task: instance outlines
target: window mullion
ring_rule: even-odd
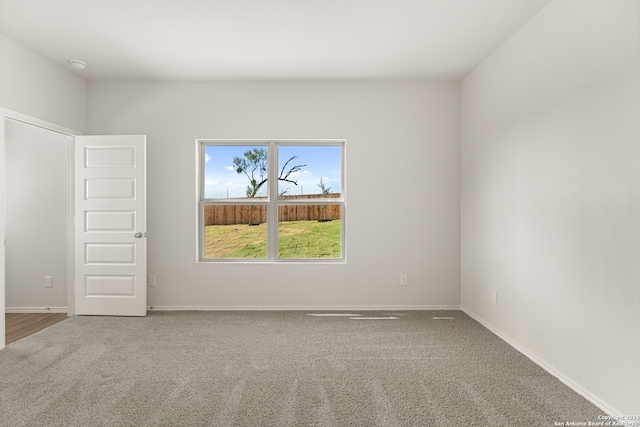
[[[267,258],[271,260],[277,259],[278,251],[278,166],[277,145],[275,141],[270,141],[268,148],[268,198],[269,202],[268,206],[267,229]]]

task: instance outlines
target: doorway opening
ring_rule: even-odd
[[[74,136],[78,132],[8,110],[0,109],[0,147],[4,154],[0,168],[5,182],[0,182],[0,194],[3,203],[1,227],[2,235],[0,281],[0,348],[4,347],[6,340],[6,315],[33,313],[73,315],[73,160]]]

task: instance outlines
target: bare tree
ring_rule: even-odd
[[[318,186],[321,190],[321,194],[324,196],[331,194],[331,187],[327,187],[324,183],[322,176],[321,175],[320,180]],[[321,208],[323,216],[323,218],[318,220],[320,222],[331,221],[326,219],[326,213],[327,205],[322,205]]]
[[[243,157],[234,156],[233,163],[238,174],[244,173],[249,180],[249,184],[246,190],[246,195],[250,198],[255,197],[262,186],[268,181],[267,166],[267,150],[264,148],[256,148],[244,152]],[[291,183],[297,186],[297,181],[290,178],[292,174],[301,170],[306,165],[296,165],[290,166],[291,162],[299,156],[295,155],[288,159],[284,164],[278,176],[278,180]]]
[[[323,195],[327,195],[331,193],[331,187],[326,187],[326,186],[323,181],[323,179],[324,178],[320,177],[320,181],[318,185],[318,187],[320,187],[322,196]]]

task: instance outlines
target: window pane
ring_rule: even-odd
[[[201,261],[253,259],[265,261],[290,260],[344,260],[344,218],[345,214],[344,187],[344,140],[284,141],[248,140],[242,141],[200,140],[199,163],[199,207],[201,214],[199,246]]]
[[[230,199],[258,197],[265,197],[267,193],[268,160],[267,155],[268,151],[266,146],[215,145],[205,145],[204,164],[204,197],[212,199]]]
[[[334,258],[340,258],[342,253],[341,244],[341,209],[342,205],[338,204],[330,205],[279,205],[278,210],[278,258],[293,259]]]
[[[342,146],[298,146],[280,145],[278,149],[278,194],[281,198],[286,197],[304,198],[310,195],[322,196],[333,195],[339,197],[342,190],[342,163],[341,159],[342,153]]]
[[[267,253],[266,223],[267,213],[266,205],[209,205],[204,205],[204,258],[267,258]]]

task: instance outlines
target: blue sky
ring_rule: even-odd
[[[330,187],[333,194],[341,191],[341,146],[296,146],[280,145],[278,156],[279,163],[278,174],[286,160],[295,155],[299,156],[288,165],[306,165],[298,172],[288,177],[298,182],[298,186],[279,181],[279,193],[287,188],[287,195],[314,194],[320,194],[321,190],[319,186],[321,176],[325,187]],[[249,145],[229,145],[225,146],[205,146],[205,198],[246,198],[246,190],[249,180],[244,173],[238,174],[233,167],[233,160],[234,156],[243,157],[243,153],[255,147],[268,147]],[[257,195],[266,196],[267,185],[265,184]],[[257,172],[256,179],[260,179]]]

